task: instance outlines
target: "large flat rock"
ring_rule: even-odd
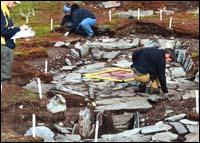
[[[151,104],[148,103],[147,98],[141,97],[125,97],[123,98],[116,98],[100,100],[96,102],[97,104],[96,110],[98,111],[107,110],[130,110],[128,109],[135,110],[146,110],[152,107]],[[100,106],[97,105],[99,104]]]

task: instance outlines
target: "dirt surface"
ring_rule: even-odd
[[[73,126],[69,121],[74,120],[78,120],[78,113],[83,105],[84,103],[79,100],[73,101],[73,99],[69,99],[69,108],[67,113],[64,113],[64,116],[60,114],[53,115],[47,111],[46,106],[49,98],[46,97],[40,101],[38,95],[26,90],[22,89],[23,86],[29,83],[33,78],[40,77],[43,83],[50,83],[52,80],[52,74],[44,74],[44,66],[45,60],[49,60],[49,71],[58,69],[65,65],[64,59],[68,57],[69,49],[62,47],[57,48],[53,47],[54,43],[58,41],[82,41],[86,40],[87,38],[75,35],[71,35],[67,38],[63,36],[63,34],[56,32],[51,32],[46,36],[41,38],[36,37],[28,41],[20,40],[15,52],[19,52],[24,53],[28,51],[29,55],[28,56],[20,55],[15,56],[13,67],[12,80],[11,85],[5,85],[1,98],[1,131],[2,141],[41,141],[41,139],[36,139],[34,140],[22,137],[26,130],[31,127],[32,123],[31,124],[32,113],[37,114],[37,122],[51,126],[54,121],[58,122],[62,120],[66,126]],[[113,29],[116,33],[115,37],[120,37],[129,34],[137,34],[137,33],[155,35],[159,34],[164,37],[171,37],[173,36],[184,37],[186,42],[188,37],[193,37],[195,41],[199,36],[199,19],[191,20],[189,15],[182,12],[193,9],[200,5],[198,1],[151,1],[153,2],[146,1],[142,2],[136,1],[128,1],[130,2],[123,1],[121,7],[113,9],[113,12],[124,10],[135,9],[140,8],[146,10],[152,9],[155,10],[165,7],[168,9],[175,10],[179,12],[175,17],[175,21],[173,27],[173,32],[167,29],[168,24],[168,20],[161,22],[154,18],[151,18],[139,21],[127,19],[118,20],[116,25]],[[164,113],[166,108],[171,109],[177,114],[182,113],[187,113],[187,118],[194,120],[199,120],[199,116],[192,112],[195,103],[194,99],[187,99],[189,100],[171,101],[162,101],[154,105],[153,108],[146,113],[142,113],[146,120],[146,124],[150,125],[162,120],[165,118]],[[98,8],[98,6],[102,1],[85,1],[84,7],[91,9],[96,14],[97,20],[97,26],[101,26],[106,23],[109,23],[108,18],[108,9]],[[44,23],[51,17],[58,21],[62,20],[60,11],[56,13],[48,13],[40,12],[38,17],[42,17],[44,18],[39,20]],[[191,70],[188,74],[192,77],[199,67],[199,56],[194,57],[195,61],[192,72]],[[190,54],[200,50],[197,42],[195,46],[191,46]],[[56,1],[57,7],[62,6],[62,4]],[[64,122],[63,120],[63,116],[68,118]],[[23,109],[18,108],[23,104]],[[78,104],[70,104],[74,102]],[[146,117],[152,117],[150,118],[145,118]]]

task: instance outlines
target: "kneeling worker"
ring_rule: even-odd
[[[94,36],[94,31],[92,27],[96,24],[96,18],[94,14],[88,10],[83,8],[80,8],[79,5],[75,4],[71,5],[73,6],[64,5],[64,9],[65,17],[68,15],[71,19],[70,20],[72,23],[71,31],[68,32],[73,33],[75,33],[88,36],[90,37]]]
[[[159,93],[159,88],[161,85],[161,88],[164,94],[167,95],[168,91],[166,83],[166,78],[165,74],[166,64],[175,60],[175,55],[173,50],[171,49],[165,49],[165,50],[152,47],[152,48],[139,49],[133,53],[132,58],[133,63],[131,66],[134,72],[134,76],[135,80],[141,82],[143,86],[142,90],[149,89],[151,90],[147,91],[145,91],[151,94],[154,93]],[[145,87],[149,85],[151,87],[147,88]]]

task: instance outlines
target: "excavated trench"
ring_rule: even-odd
[[[127,35],[127,33],[131,33],[136,34],[134,33],[141,34],[151,34],[165,37],[166,38],[171,37],[188,38],[192,38],[199,39],[199,33],[197,32],[193,32],[179,31],[175,29],[168,29],[160,24],[155,23],[151,22],[137,21],[132,21],[134,22],[130,22],[117,28],[116,29],[116,35],[123,36],[123,35]]]
[[[172,103],[176,104],[177,101],[170,101],[168,102],[162,101],[162,103],[154,104],[152,108],[148,110],[144,111],[129,110],[109,111],[105,111],[99,115],[100,122],[99,127],[99,138],[103,134],[109,134],[109,133],[113,134],[117,133],[137,127],[141,126],[138,120],[140,113],[144,116],[150,116],[151,113],[154,117],[159,114],[158,120],[153,117],[154,121],[149,120],[145,121],[142,125],[147,125],[154,124],[156,120],[159,121],[165,118],[160,114],[164,112],[157,109],[157,105],[163,109],[165,105],[173,107]],[[80,110],[87,106],[91,109],[90,117],[90,121],[85,120],[92,123],[91,125],[94,127],[95,123],[98,113],[93,111],[95,109],[91,106],[91,102],[95,99],[86,99],[79,96],[70,96],[67,94],[60,92],[48,92],[48,99],[52,98],[55,94],[62,94],[66,100],[67,110],[63,113],[56,114],[56,115],[48,113],[43,114],[43,112],[46,112],[46,107],[39,107],[37,102],[31,106],[37,106],[43,110],[43,111],[36,111],[37,117],[38,122],[45,123],[50,127],[53,128],[53,123],[63,122],[65,126],[69,127],[74,128],[76,124],[81,123],[80,118]],[[116,32],[116,36],[120,37],[128,34],[137,33],[147,34],[160,35],[164,37],[170,37],[172,36],[182,38],[188,37],[191,38],[199,38],[199,34],[195,34],[180,32],[173,30],[169,30],[158,25],[153,23],[134,22],[126,25],[122,27],[116,29],[123,29],[123,30]],[[128,113],[132,114],[125,126],[126,127],[120,128],[115,128],[113,117],[115,115],[123,115],[124,113]],[[189,106],[187,101],[180,103],[182,107],[188,108],[188,110],[192,110],[194,104],[193,100],[189,100]],[[31,120],[31,115],[28,111],[24,111],[23,115],[25,116],[21,123],[26,122],[26,125],[31,123],[27,122]],[[84,136],[82,133],[82,139],[94,139],[94,129],[93,127],[93,131],[89,136]],[[80,126],[73,132],[81,135],[84,128],[83,126]],[[21,129],[22,128],[12,127],[19,133],[24,133],[28,126]],[[53,44],[48,42],[43,44],[44,47],[51,47]],[[176,113],[180,113],[186,110],[178,108]],[[183,137],[181,135],[177,141],[183,141],[186,139]],[[41,46],[41,43],[33,45],[34,47]],[[192,116],[189,111],[188,116],[190,117]],[[195,121],[199,119],[199,117],[195,117]],[[52,80],[49,76],[48,82]],[[17,103],[17,104],[13,106],[18,106],[21,104]],[[7,108],[4,112],[10,111]],[[13,118],[18,115],[13,114]],[[22,69],[26,69],[25,65]]]

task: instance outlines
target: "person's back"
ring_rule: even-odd
[[[150,78],[152,82],[153,81],[158,79],[161,85],[161,87],[164,93],[167,93],[166,81],[165,72],[166,65],[165,58],[165,52],[166,51],[155,48],[144,48],[146,49],[141,49],[134,52],[132,58],[133,63],[131,66],[132,69],[136,72],[142,75],[145,75],[149,74],[149,75],[146,80],[147,83],[148,78]],[[160,84],[157,84],[156,87],[157,89],[157,86]]]
[[[140,72],[144,74],[150,73],[150,74],[154,76],[158,76],[158,69],[162,68],[161,67],[165,68],[165,52],[162,50],[155,48],[146,48],[137,51],[133,53],[132,60],[133,60],[133,64],[132,66],[138,70]]]

